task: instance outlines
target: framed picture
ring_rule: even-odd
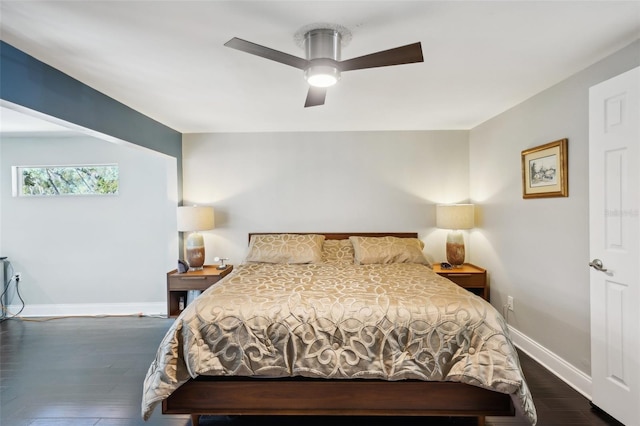
[[[568,143],[568,139],[563,139],[523,151],[521,155],[522,165],[523,193],[523,198],[562,197],[568,197],[568,159],[567,155]]]

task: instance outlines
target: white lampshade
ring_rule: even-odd
[[[184,232],[191,231],[201,231],[214,229],[214,211],[212,207],[206,206],[183,206],[177,208],[177,219],[178,231]]]
[[[473,204],[453,204],[449,205],[436,205],[436,225],[438,228],[455,230],[466,229],[470,229],[474,227],[474,221],[475,211]]]

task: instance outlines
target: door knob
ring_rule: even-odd
[[[599,259],[595,259],[589,263],[589,266],[592,267],[597,270],[603,272],[607,272],[607,268],[603,268],[603,264],[601,260]]]

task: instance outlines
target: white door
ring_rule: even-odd
[[[640,425],[640,202],[640,111],[639,107],[640,89],[640,68],[637,68],[590,88],[589,133],[590,243],[591,269],[590,275],[592,403],[626,425]]]

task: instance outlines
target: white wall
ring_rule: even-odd
[[[509,294],[515,298],[515,311],[507,317],[515,329],[586,374],[590,373],[589,241],[588,206],[588,87],[639,65],[640,59],[640,42],[636,43],[541,93],[470,131],[470,188],[472,200],[482,206],[482,223],[471,235],[472,261],[487,268],[490,273],[492,303],[500,308]],[[521,151],[562,138],[568,138],[569,176],[569,198],[522,199]]]
[[[86,136],[57,138],[4,138],[0,140],[0,155],[2,221],[0,225],[0,246],[11,261],[15,271],[22,272],[21,293],[27,305],[23,315],[51,315],[145,313],[166,312],[166,272],[175,267],[177,255],[176,215],[177,196],[176,159],[131,145],[117,145]],[[120,172],[120,193],[116,196],[14,197],[11,193],[11,165],[56,165],[118,163]],[[17,297],[11,303],[18,305]]]
[[[184,204],[212,205],[215,210],[216,229],[205,233],[206,263],[212,263],[215,256],[229,257],[233,263],[242,262],[247,251],[247,233],[252,232],[274,232],[417,231],[427,246],[427,251],[437,260],[444,259],[444,231],[435,229],[435,210],[432,204],[465,201],[468,197],[469,185],[468,162],[468,131],[408,131],[401,132],[277,133],[215,134],[191,134],[183,136]]]

